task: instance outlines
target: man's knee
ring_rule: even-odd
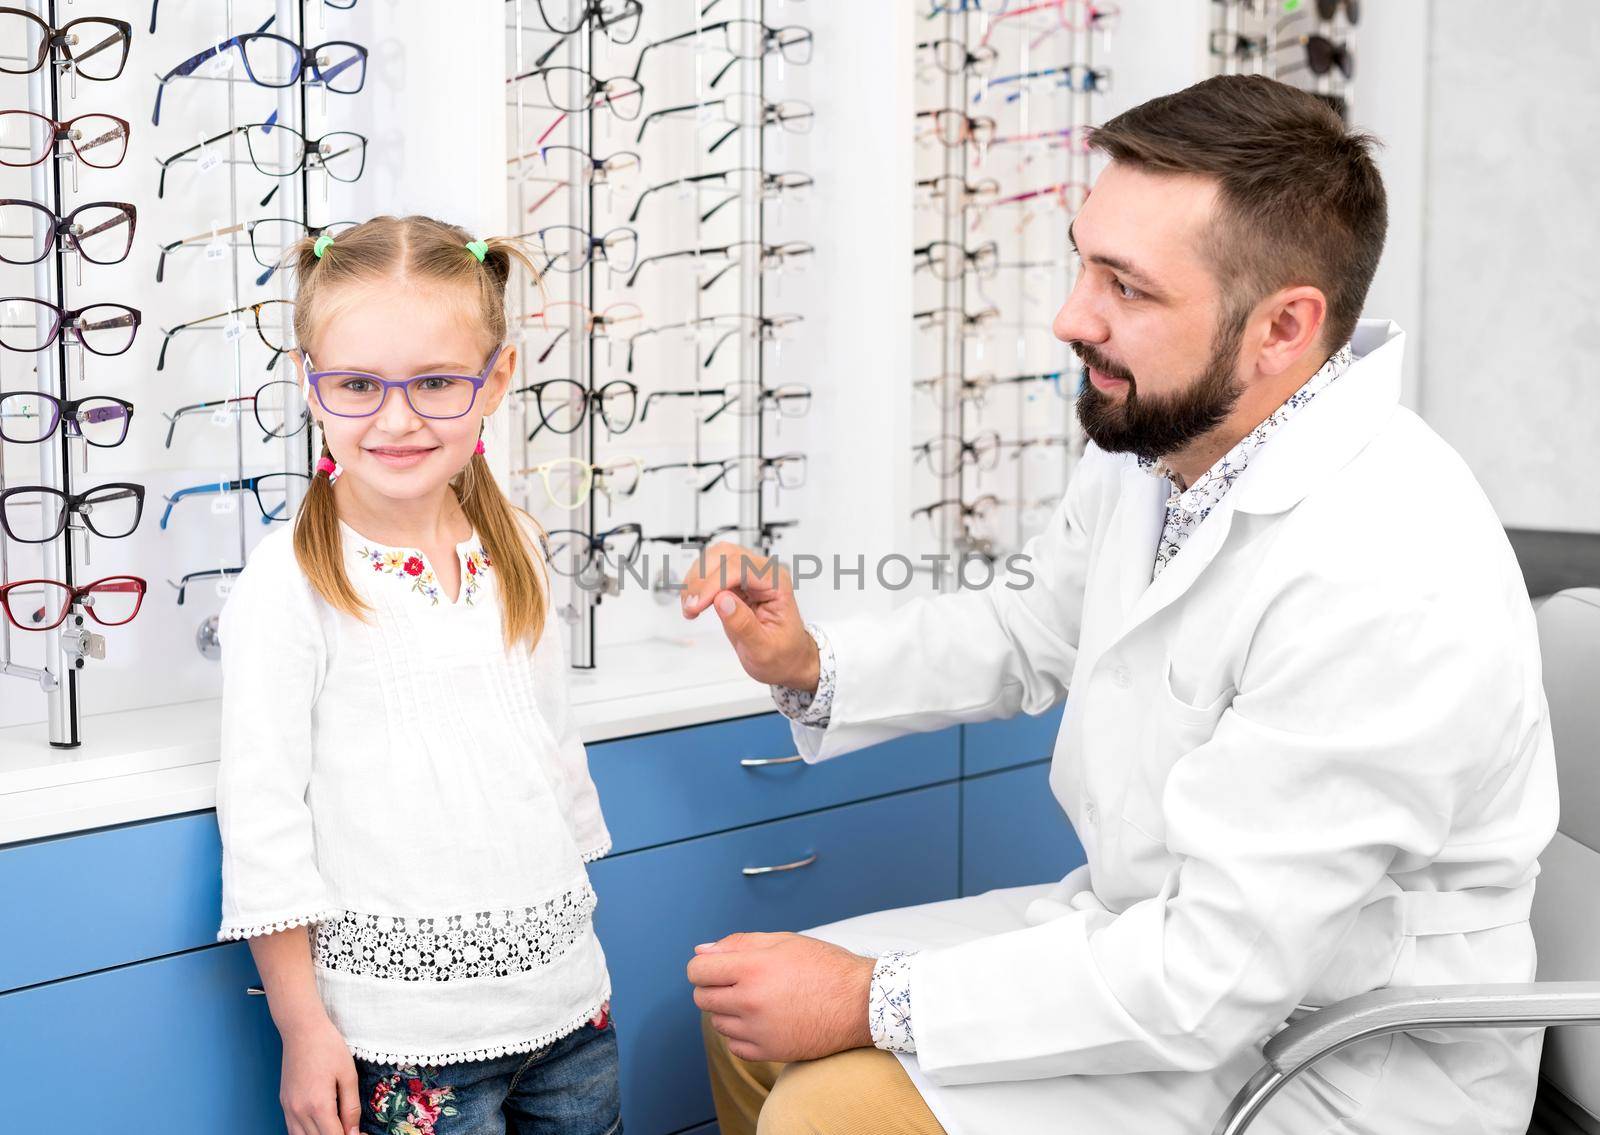
[[[895,1057],[875,1049],[856,1049],[822,1059],[788,1065],[777,1080],[760,1114],[756,1135],[855,1135],[863,1131],[904,1131],[908,1133],[943,1135]]]

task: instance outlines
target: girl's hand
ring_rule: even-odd
[[[358,1077],[353,1059],[341,1034],[324,1013],[292,1028],[280,1030],[283,1040],[283,1061],[280,1097],[289,1135],[359,1135],[361,1108]]]

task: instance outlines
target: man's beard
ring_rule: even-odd
[[[1219,327],[1211,355],[1202,374],[1175,393],[1158,398],[1138,396],[1136,379],[1125,369],[1099,354],[1091,345],[1071,343],[1082,363],[1109,377],[1130,380],[1121,402],[1086,381],[1075,402],[1079,419],[1088,438],[1107,452],[1130,452],[1151,460],[1179,452],[1220,424],[1231,412],[1244,391],[1235,378],[1236,358],[1244,330],[1243,321],[1230,321],[1231,325]]]

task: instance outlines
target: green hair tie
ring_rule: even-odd
[[[316,258],[321,259],[328,247],[332,245],[333,241],[333,237],[324,233],[316,239],[313,247],[313,251]]]
[[[488,244],[481,240],[474,240],[467,243],[465,247],[473,254],[480,264],[484,262],[485,257],[488,250]]]

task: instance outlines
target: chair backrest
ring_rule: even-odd
[[[1549,703],[1561,802],[1560,830],[1542,858],[1532,918],[1538,953],[1538,980],[1600,980],[1600,779],[1600,588],[1576,588],[1552,594],[1536,604],[1545,691]],[[1541,1076],[1565,1098],[1554,1101],[1577,1130],[1600,1134],[1600,1029],[1567,1027],[1547,1031]]]

